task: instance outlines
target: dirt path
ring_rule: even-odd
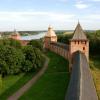
[[[21,88],[16,92],[9,97],[8,98],[7,100],[18,100],[18,98],[24,94],[31,86],[35,84],[38,79],[43,75],[46,70],[48,66],[49,60],[47,57],[45,57],[46,59],[44,66],[34,77]]]

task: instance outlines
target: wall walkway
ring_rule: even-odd
[[[98,100],[98,99],[95,87],[93,81],[89,66],[89,65],[88,63],[85,55],[79,51],[78,51],[74,53],[73,56],[72,72],[70,81],[67,93],[65,97],[65,100]]]

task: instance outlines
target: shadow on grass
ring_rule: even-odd
[[[0,95],[0,100],[7,100],[8,97],[14,93],[19,89],[33,77],[37,72],[31,72],[30,73],[26,73],[26,74],[22,76],[24,77],[22,77],[13,85]]]

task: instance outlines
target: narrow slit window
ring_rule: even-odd
[[[83,50],[85,50],[85,47],[83,47]]]
[[[79,40],[78,43],[79,45]]]

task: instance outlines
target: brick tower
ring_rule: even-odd
[[[19,33],[18,33],[15,29],[14,32],[11,36],[10,38],[17,40],[20,40],[21,38]]]
[[[82,29],[82,28],[79,22],[78,23],[74,32],[73,38],[70,40],[70,60],[72,60],[72,56],[74,52],[79,51],[80,51],[86,55],[87,61],[89,60],[89,41],[86,36]]]
[[[48,28],[48,32],[46,34],[44,38],[44,47],[47,49],[49,49],[49,46],[50,42],[57,42],[57,36],[54,31],[52,27],[50,25]]]

